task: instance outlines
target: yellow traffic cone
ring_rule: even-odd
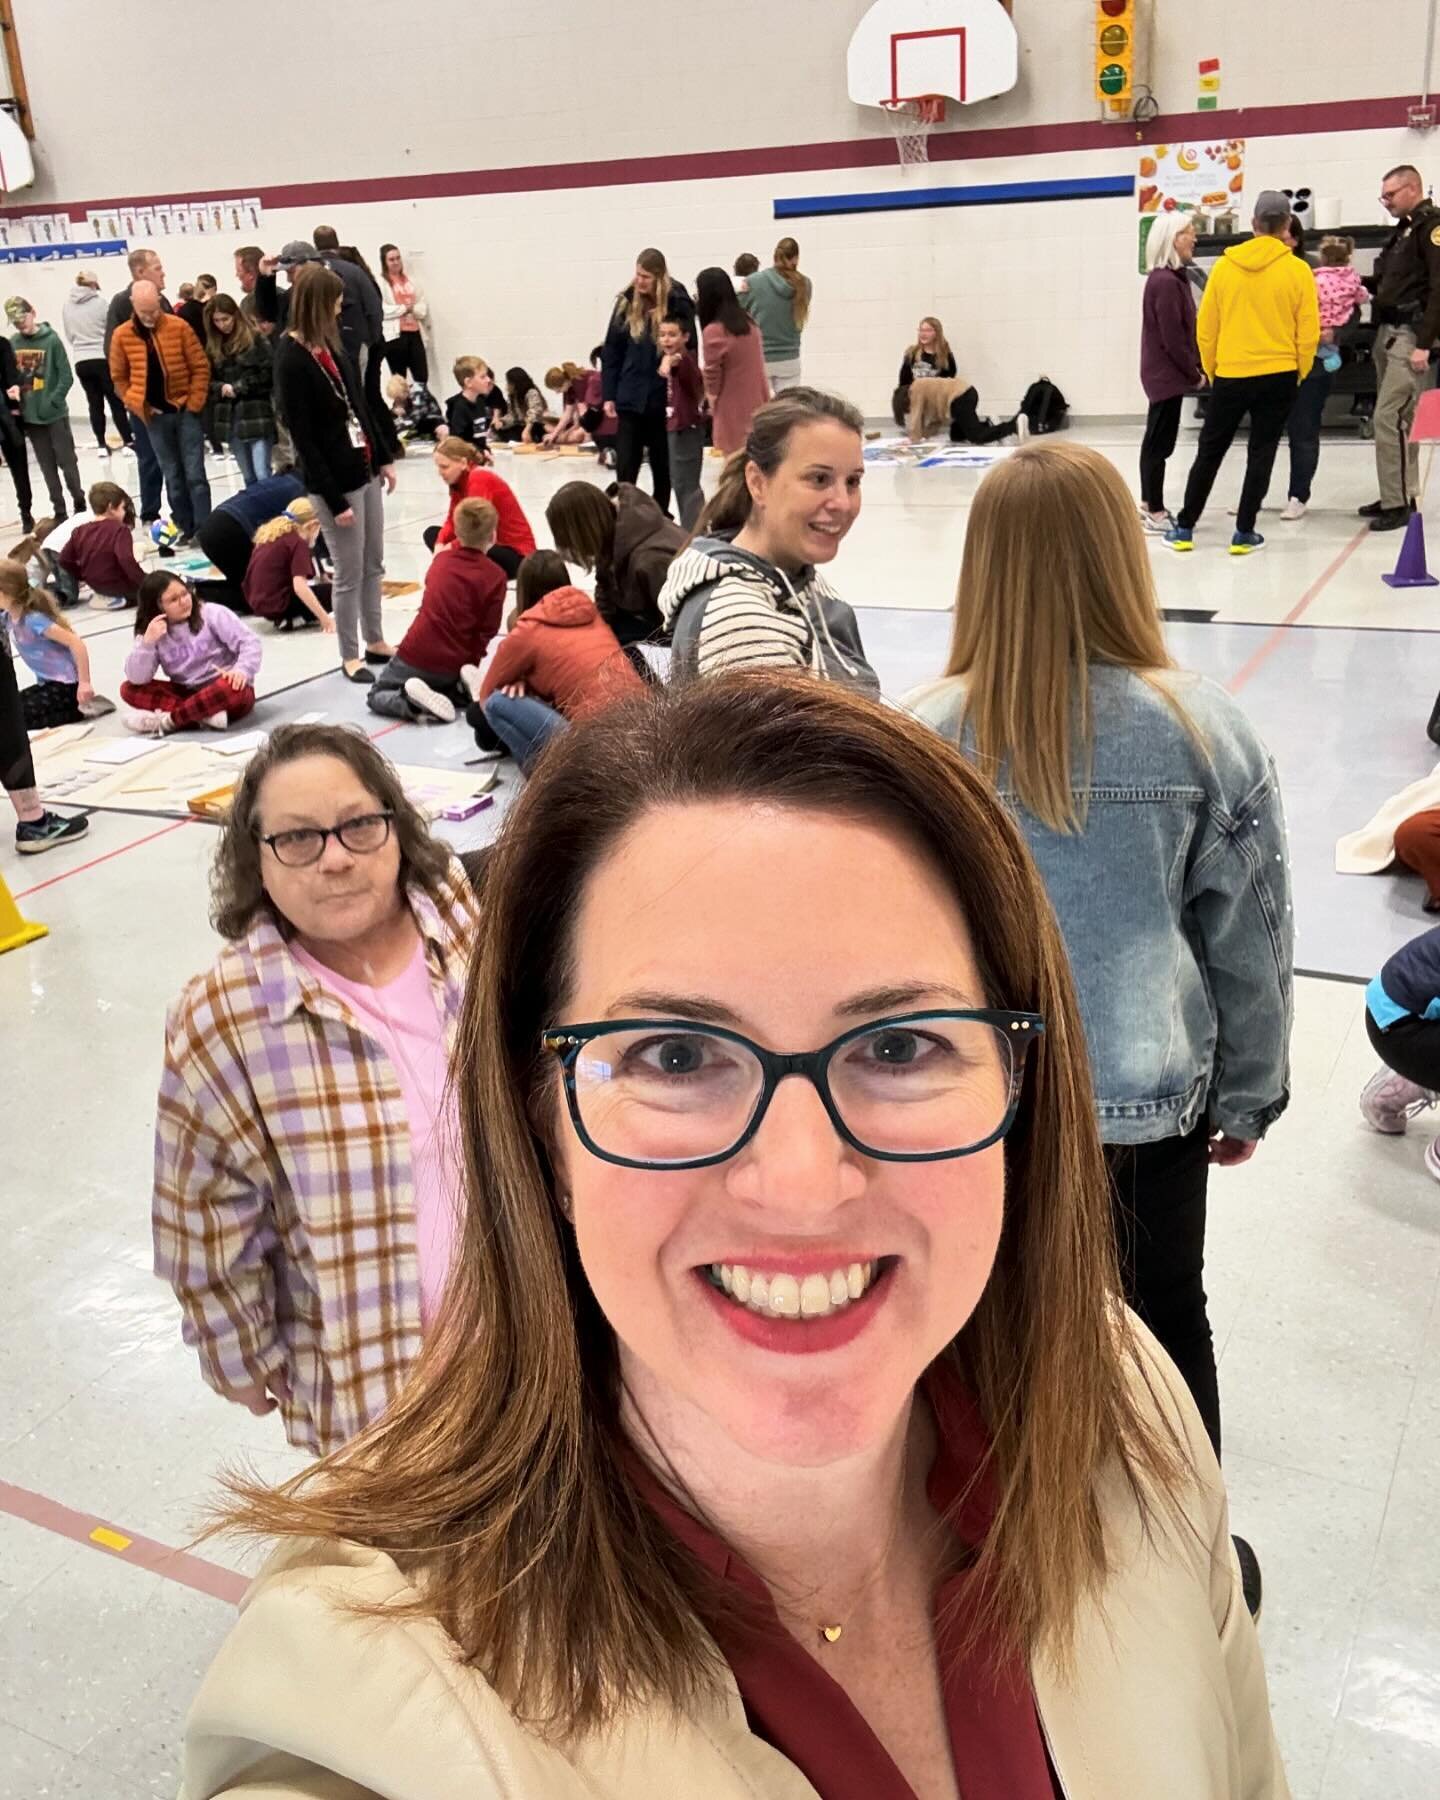
[[[48,935],[48,926],[23,919],[2,875],[0,878],[0,953],[15,949]]]

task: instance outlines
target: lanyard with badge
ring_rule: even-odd
[[[342,379],[338,378],[333,366],[333,357],[327,361],[317,353],[313,353],[317,362],[336,395],[345,406],[347,435],[352,447],[362,450],[368,456],[370,448],[368,440],[351,404],[348,392]]]

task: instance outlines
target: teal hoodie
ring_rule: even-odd
[[[24,422],[34,424],[50,424],[67,415],[67,397],[73,382],[71,367],[62,340],[48,323],[40,323],[34,333],[28,336],[16,332],[11,337],[19,369]]]

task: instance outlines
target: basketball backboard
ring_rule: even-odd
[[[858,24],[850,42],[847,61],[849,98],[858,105],[879,106],[937,95],[959,103],[970,103],[1011,90],[1018,78],[1018,37],[1012,20],[1000,0],[875,0]]]

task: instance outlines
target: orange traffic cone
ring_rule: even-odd
[[[48,935],[48,926],[24,920],[2,876],[0,876],[0,953],[15,949]]]

